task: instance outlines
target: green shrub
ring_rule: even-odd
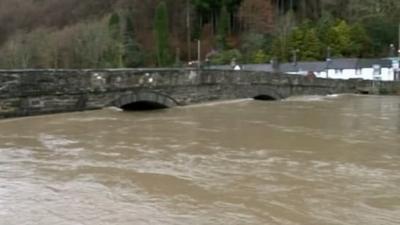
[[[242,59],[242,55],[240,51],[236,49],[231,49],[233,50],[229,50],[220,52],[212,57],[210,60],[212,64],[222,65],[223,64],[227,64],[231,63],[231,62],[234,58],[238,64]]]

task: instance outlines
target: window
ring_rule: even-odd
[[[343,72],[343,70],[341,69],[335,69],[335,73],[338,74],[342,74]]]
[[[380,65],[373,65],[373,75],[376,76],[380,76],[381,74],[381,69]]]

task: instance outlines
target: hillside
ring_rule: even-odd
[[[275,58],[281,61],[290,61],[294,50],[300,60],[321,60],[327,56],[360,57],[375,57],[392,55],[396,46],[390,47],[391,44],[397,44],[397,28],[400,16],[400,2],[396,0],[223,0],[165,0],[165,6],[158,0],[67,0],[1,0],[0,5],[0,68],[83,68],[114,67],[163,66],[177,65],[196,57],[196,40],[202,40],[202,55],[213,52],[212,63],[227,63],[233,58],[250,63],[263,63]]]

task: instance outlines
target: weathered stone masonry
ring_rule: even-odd
[[[311,79],[306,77],[262,72],[234,71],[203,71],[179,69],[168,69],[152,70],[148,69],[126,70],[14,70],[0,71],[0,118],[35,115],[53,113],[98,109],[110,106],[122,107],[128,104],[141,101],[152,102],[170,107],[217,100],[224,100],[244,98],[265,97],[276,99],[282,99],[292,95],[321,95],[337,93],[373,92],[381,89],[386,93],[400,93],[400,82],[391,82],[373,83],[372,81],[317,79]]]

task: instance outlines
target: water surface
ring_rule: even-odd
[[[58,225],[149,224],[153,225],[176,224],[218,224],[241,225],[245,224],[288,225],[400,225],[400,97],[350,96],[323,97],[297,97],[279,102],[263,102],[247,100],[213,103],[159,111],[126,113],[112,109],[97,111],[5,120],[0,120],[0,225],[23,225],[27,224]]]

